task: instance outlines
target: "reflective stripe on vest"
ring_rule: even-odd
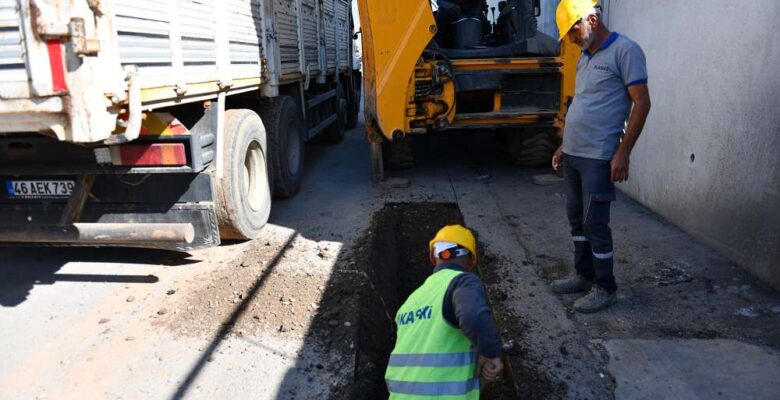
[[[479,389],[479,379],[476,377],[466,381],[456,382],[420,382],[398,381],[387,381],[387,385],[390,392],[409,395],[430,396],[446,396],[465,395],[474,390]]]
[[[477,355],[473,352],[465,352],[461,353],[431,354],[394,354],[390,356],[388,366],[439,367],[443,367],[460,366],[472,364],[477,361]]]
[[[477,400],[479,396],[479,380],[476,375],[477,354],[473,351],[471,342],[458,327],[450,324],[443,316],[442,310],[444,295],[452,280],[464,272],[445,268],[430,276],[404,303],[397,312],[395,321],[398,327],[397,341],[389,360],[385,376],[391,399],[418,399],[422,396],[431,397],[441,396],[449,399],[470,399]]]

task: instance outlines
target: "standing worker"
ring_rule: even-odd
[[[412,293],[396,314],[397,340],[390,357],[385,377],[391,399],[413,399],[445,397],[449,399],[479,399],[480,388],[479,377],[492,382],[503,369],[500,353],[500,342],[487,301],[485,289],[478,277],[473,272],[477,263],[476,242],[471,231],[459,225],[449,225],[442,228],[429,243],[429,257],[435,266],[433,274],[416,290]]]
[[[642,130],[651,105],[647,84],[647,73],[645,56],[641,48],[628,38],[615,32],[610,32],[602,21],[601,10],[596,0],[562,0],[557,8],[556,19],[561,41],[566,36],[584,50],[577,64],[575,95],[567,113],[562,146],[558,148],[552,159],[552,166],[557,171],[563,167],[567,198],[566,206],[575,248],[574,257],[575,273],[564,279],[554,281],[551,288],[558,293],[590,292],[574,303],[574,308],[581,312],[595,312],[615,303],[617,287],[613,273],[613,242],[609,224],[610,204],[615,198],[614,182],[623,182],[629,178],[629,156]]]

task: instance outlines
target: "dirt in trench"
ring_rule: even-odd
[[[379,399],[388,397],[384,380],[384,371],[396,339],[393,318],[397,310],[405,300],[430,274],[433,268],[428,257],[428,242],[443,225],[463,223],[463,218],[456,204],[447,203],[400,203],[388,205],[375,215],[371,228],[361,240],[357,256],[358,264],[364,266],[370,284],[364,286],[360,293],[360,320],[358,334],[358,351],[356,355],[356,366],[355,383],[348,398],[357,399]],[[482,399],[512,399],[517,398],[513,375],[509,372],[494,384],[483,388]],[[517,371],[524,375],[527,371],[521,369]],[[490,263],[494,261],[488,257],[485,262]]]

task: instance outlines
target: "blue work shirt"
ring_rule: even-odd
[[[478,276],[472,273],[466,272],[452,279],[445,293],[442,309],[444,319],[453,326],[460,328],[476,348],[479,354],[489,358],[495,358],[501,355],[501,343],[494,323],[484,287]],[[434,273],[446,268],[460,271],[464,271],[458,264],[444,263],[434,269]]]
[[[603,44],[592,54],[585,48],[577,64],[575,87],[575,95],[566,116],[563,143],[563,152],[568,155],[601,160],[611,160],[619,144],[633,104],[627,89],[633,85],[646,83],[648,79],[645,56],[640,46],[628,38],[613,32]]]

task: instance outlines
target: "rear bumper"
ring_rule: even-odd
[[[190,223],[77,223],[61,225],[27,223],[29,224],[5,224],[0,232],[0,242],[20,243],[31,242],[42,242],[54,244],[69,244],[78,243],[86,245],[117,244],[169,243],[182,245],[192,243],[194,236],[194,226]]]
[[[0,214],[4,217],[0,225],[0,243],[60,245],[107,246],[140,247],[184,251],[215,246],[220,244],[217,221],[213,203],[203,204],[176,204],[169,206],[146,204],[88,204],[79,223],[59,225],[58,221],[64,209],[64,204],[57,205],[29,204],[0,204]]]

